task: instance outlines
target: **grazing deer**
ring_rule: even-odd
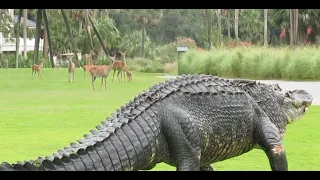
[[[73,63],[71,59],[68,59],[69,63],[68,68],[68,72],[69,76],[68,74],[69,78],[69,82],[71,82],[70,77],[71,79],[71,75],[73,77],[73,81],[74,83],[74,78],[75,66],[76,68],[75,63]]]
[[[39,65],[35,64],[32,65],[32,77],[36,77],[36,75],[38,72],[38,76],[42,77],[40,75],[42,67],[43,67],[44,59],[41,59],[40,61],[41,63]]]
[[[128,81],[128,82],[132,82],[132,73],[127,69],[129,68],[125,68],[122,70],[126,73]]]
[[[113,67],[115,60],[115,55],[114,57],[110,56],[110,61],[109,65],[102,65],[92,66],[89,70],[90,73],[92,77],[92,84],[93,90],[95,90],[94,83],[97,77],[101,77],[102,78],[100,90],[101,91],[103,83],[104,80],[105,88],[106,91],[106,78],[108,77],[109,73],[113,68]]]
[[[89,70],[92,66],[93,68],[93,62],[92,64],[93,60],[93,56],[96,54],[91,50],[89,54],[85,54],[84,56],[85,62],[86,60],[86,65],[85,65],[82,67],[84,71],[84,79],[86,79],[86,73],[90,71]]]
[[[126,52],[122,53],[120,50],[119,52],[121,55],[121,59],[114,62],[113,69],[114,70],[112,82],[114,81],[114,76],[116,71],[118,71],[117,76],[117,77],[120,83],[122,80],[122,73],[124,68],[127,68],[127,66],[125,58]],[[119,79],[119,74],[121,75],[121,79]],[[124,75],[124,82],[125,80],[125,73]]]

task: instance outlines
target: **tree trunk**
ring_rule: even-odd
[[[88,40],[89,38],[91,50],[93,50],[94,49],[92,37],[91,30],[89,23],[90,22],[86,22],[86,29],[88,36]]]
[[[83,22],[82,24],[83,20],[80,20],[79,23],[79,36],[82,30],[82,26]]]
[[[235,28],[234,26],[235,32],[235,39],[238,44],[239,39],[238,36],[238,30],[239,16],[239,9],[235,9],[235,26],[234,24]]]
[[[298,9],[291,9],[289,10],[290,22],[290,45],[293,46],[297,45],[298,41]]]
[[[227,18],[226,16],[227,26],[228,37],[230,40],[231,36],[231,32],[230,19],[229,11],[227,11]]]
[[[108,55],[109,57],[109,53],[104,43],[104,41],[103,41],[101,36],[96,27],[90,14],[88,12],[88,17],[91,24],[94,30],[94,32],[95,32],[102,47],[107,57]]]
[[[46,28],[44,29],[43,38],[43,58],[46,59],[47,45],[47,35]]]
[[[49,57],[52,69],[53,68],[55,68],[55,66],[52,53],[52,48],[51,44],[50,33],[48,25],[48,20],[46,10],[43,11],[44,19],[44,20],[46,31],[49,49],[49,51],[50,57]]]
[[[87,10],[89,9],[85,10],[84,15],[85,13],[85,21],[86,29],[90,43],[91,50],[93,51],[94,49],[92,36],[91,32],[90,23],[88,22],[89,10]]]
[[[145,39],[145,27],[142,23],[142,27],[141,42],[141,57],[144,57],[144,53]]]
[[[295,35],[294,33],[294,44],[297,45],[298,43],[298,16],[299,14],[298,9],[293,9],[295,10],[294,13],[295,11],[294,16],[295,14],[294,19],[294,25],[295,23],[294,29],[295,27],[294,31]]]
[[[19,55],[20,53],[19,54],[20,49],[19,51],[20,43],[20,26],[21,18],[23,10],[24,9],[20,9],[19,12],[17,25],[16,30],[16,58],[15,56],[16,60],[16,68],[18,68],[19,59]]]
[[[212,31],[213,15],[213,10],[211,9],[206,9],[207,20],[208,36],[208,50],[211,50],[212,46]]]
[[[26,61],[27,57],[27,9],[24,9],[24,10],[23,14],[24,12],[23,18],[24,16],[24,23],[23,21],[24,25],[23,29],[24,47],[24,58]]]
[[[35,46],[34,52],[34,56],[33,60],[34,59],[33,63],[36,64],[38,64],[39,54],[39,46],[40,36],[41,30],[42,14],[42,9],[38,9],[37,15],[36,30]]]
[[[293,14],[292,10],[294,9],[289,9],[290,24],[290,33],[289,31],[290,39],[290,46],[293,46]]]
[[[65,24],[67,32],[68,32],[71,43],[71,48],[75,56],[77,66],[79,66],[80,65],[77,54],[75,47],[74,39],[73,38],[70,28],[68,20],[64,10],[62,8],[61,11]]]
[[[221,21],[221,9],[218,9],[217,12],[218,21],[218,25],[219,39],[219,45],[222,46],[222,36]]]
[[[268,13],[268,9],[264,9],[264,46],[267,46],[268,44],[268,40],[267,29],[268,31],[267,26]]]

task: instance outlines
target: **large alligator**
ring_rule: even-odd
[[[282,141],[285,133],[287,124],[292,123],[303,116],[312,102],[312,96],[304,90],[283,91],[277,84],[265,84],[249,80],[237,80],[225,79],[207,75],[184,75],[173,79],[168,80],[164,83],[159,83],[140,94],[104,121],[89,133],[84,135],[84,139],[76,140],[80,143],[73,143],[58,152],[44,158],[40,157],[34,161],[27,161],[10,164],[6,162],[1,163],[0,170],[9,171],[95,171],[150,170],[158,163],[163,162],[176,167],[180,171],[213,170],[210,164],[241,155],[255,148],[260,148],[265,152],[270,162],[271,170],[278,171],[284,171],[288,170],[286,155]]]

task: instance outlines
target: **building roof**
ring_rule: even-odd
[[[34,28],[35,30],[36,26],[36,22],[33,21],[29,19],[27,19],[27,28]],[[18,15],[15,15],[14,18],[14,23],[17,23],[18,19]],[[23,24],[24,18],[22,15],[20,23]],[[44,29],[44,27],[45,26],[41,25],[41,29]]]

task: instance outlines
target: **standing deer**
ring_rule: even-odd
[[[105,88],[106,91],[106,78],[108,77],[109,73],[113,68],[113,67],[115,60],[115,55],[114,57],[110,56],[110,61],[109,65],[101,65],[97,66],[97,65],[90,68],[89,71],[92,77],[92,84],[93,90],[95,90],[94,83],[97,77],[101,77],[102,78],[100,90],[101,91],[103,83],[104,80]]]
[[[41,77],[40,75],[42,67],[43,67],[44,59],[41,59],[40,61],[41,63],[39,65],[35,64],[32,65],[32,77],[36,77],[37,72],[38,74],[38,76]]]
[[[122,80],[122,75],[123,69],[127,67],[127,66],[125,58],[126,52],[122,53],[120,50],[119,52],[121,55],[121,59],[114,62],[113,69],[114,70],[112,82],[114,81],[114,76],[116,71],[118,71],[117,76],[117,77],[120,83]],[[119,74],[121,75],[121,79],[119,79]],[[125,74],[124,76],[124,82],[125,80]]]
[[[68,69],[69,82],[71,82],[71,80],[70,79],[72,75],[73,81],[74,83],[74,78],[75,68],[75,66],[76,68],[75,63],[73,63],[71,59],[68,59],[69,62]]]
[[[89,54],[85,54],[84,56],[85,62],[86,60],[86,65],[85,65],[82,67],[84,71],[84,79],[86,79],[86,73],[90,71],[89,70],[92,66],[93,68],[93,62],[92,64],[93,60],[93,56],[96,54],[91,50]]]

